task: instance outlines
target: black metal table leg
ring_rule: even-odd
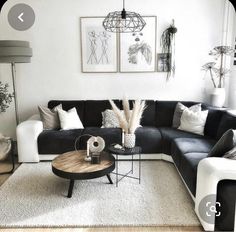
[[[118,187],[118,155],[116,155],[116,187]]]
[[[131,172],[133,175],[133,154],[132,157],[132,172]]]
[[[139,153],[139,185],[141,182],[141,153]]]
[[[74,184],[74,180],[72,179],[71,178],[68,192],[68,196],[66,197],[71,198],[72,196],[72,195]]]
[[[120,150],[116,148],[111,145],[108,149],[110,153],[112,153],[115,157],[116,163],[115,172],[111,172],[116,175],[116,187],[118,187],[118,182],[125,178],[125,177],[134,179],[139,180],[139,185],[141,182],[141,147],[135,146],[137,147],[131,148],[124,148]],[[126,173],[119,173],[119,161],[118,157],[121,155],[122,156],[131,156],[131,159],[128,160],[131,161],[131,169]],[[139,158],[136,160],[140,163],[138,164],[139,168],[139,172],[138,176],[133,176],[134,170],[134,165],[135,167],[134,160],[134,155],[139,155]],[[118,176],[121,176],[121,178],[118,178]],[[119,159],[122,160],[124,159]],[[131,174],[133,175],[130,175]]]
[[[110,184],[113,184],[113,182],[110,176],[110,174],[107,174],[107,178],[108,178]]]

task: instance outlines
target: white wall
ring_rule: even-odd
[[[105,16],[109,11],[122,10],[121,0],[18,0],[10,0],[5,4],[0,17],[0,39],[20,39],[30,41],[34,55],[30,64],[17,64],[17,86],[19,97],[20,119],[24,120],[33,113],[37,112],[37,105],[46,105],[50,99],[96,99],[121,98],[125,94],[131,98],[206,101],[206,92],[209,82],[203,79],[204,75],[200,67],[209,60],[208,52],[215,46],[220,45],[222,40],[224,3],[229,0],[126,0],[126,9],[139,12],[143,15],[157,15],[157,52],[161,51],[159,46],[160,36],[174,18],[178,31],[176,38],[176,77],[167,83],[163,73],[134,73],[130,74],[120,73],[110,74],[106,73],[98,74],[85,74],[81,72],[79,21],[80,16]],[[33,27],[24,32],[16,31],[10,27],[7,21],[7,13],[12,6],[19,2],[29,4],[34,8],[36,15],[36,21]],[[0,115],[0,131],[9,135],[14,135],[15,126],[14,119],[14,109],[13,104],[8,112]],[[0,80],[4,79],[11,83],[10,65],[0,64]]]

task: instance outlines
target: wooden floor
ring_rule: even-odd
[[[7,229],[0,229],[1,232],[32,232],[30,231],[39,232],[90,232],[176,232],[199,231],[203,231],[202,227],[172,227],[167,226],[163,227],[116,227],[96,228],[23,228],[15,229],[11,228]],[[0,172],[4,172],[11,169],[11,165],[7,162],[1,162],[0,165]],[[0,175],[0,186],[11,176],[9,175]],[[18,164],[17,167],[19,166]]]

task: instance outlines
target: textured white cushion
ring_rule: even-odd
[[[62,130],[77,129],[82,129],[84,128],[80,119],[77,113],[76,108],[73,108],[68,111],[68,112],[61,109],[58,109],[58,111],[60,122],[61,128]]]
[[[100,128],[120,128],[119,118],[118,120],[117,116],[113,110],[108,109],[103,112],[102,113],[102,127]],[[125,117],[124,111],[125,110],[121,110],[121,112]],[[130,114],[132,115],[133,110],[130,110]],[[140,124],[139,127],[142,127]]]
[[[204,135],[204,129],[206,121],[208,114],[208,110],[204,111],[194,112],[188,109],[185,109],[181,117],[181,123],[179,128],[178,129],[190,132],[197,134]]]
[[[108,109],[103,112],[102,113],[102,128],[120,128],[119,121],[116,115],[113,110]]]

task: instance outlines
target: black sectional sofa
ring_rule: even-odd
[[[194,197],[196,193],[197,168],[199,162],[206,157],[214,145],[224,132],[231,128],[236,129],[236,118],[225,111],[211,107],[202,103],[202,110],[208,109],[209,111],[205,127],[204,136],[191,133],[172,128],[172,124],[173,116],[177,101],[162,101],[146,100],[147,108],[144,113],[141,123],[142,127],[138,128],[136,132],[136,144],[142,147],[143,153],[163,153],[172,157],[175,165],[192,194]],[[74,144],[75,140],[79,135],[86,134],[99,135],[103,137],[107,145],[121,142],[121,130],[117,128],[101,128],[102,124],[102,112],[107,109],[111,108],[109,101],[105,100],[98,101],[87,100],[85,101],[50,101],[47,107],[52,108],[61,103],[64,110],[68,110],[75,106],[79,116],[85,128],[83,129],[64,131],[56,131],[44,130],[38,137],[38,152],[40,155],[45,154],[56,154],[66,152],[74,149]],[[233,230],[234,224],[234,219],[236,192],[236,181],[230,180],[224,180],[219,183],[217,191],[217,198],[228,203],[222,206],[222,217],[217,217],[215,224],[217,230]],[[182,102],[184,105],[190,107],[197,102]],[[122,103],[119,99],[115,101],[118,107],[122,108]],[[81,139],[80,148],[85,148],[85,140]]]

